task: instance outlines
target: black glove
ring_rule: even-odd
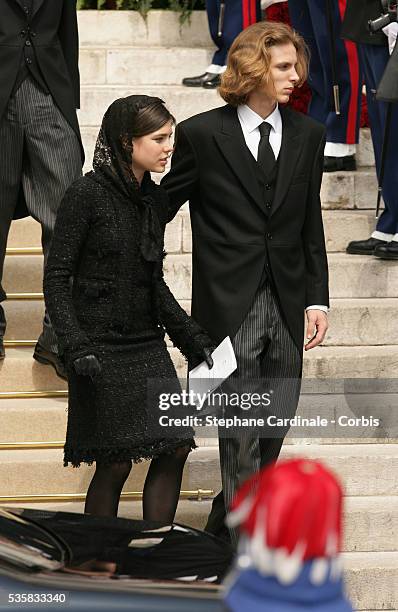
[[[202,353],[203,359],[206,363],[209,369],[211,369],[212,368],[214,364],[213,360],[211,356],[212,352],[214,351],[216,347],[205,347],[202,349]]]
[[[73,363],[75,370],[78,375],[90,376],[92,380],[101,372],[101,367],[100,363],[95,355],[91,354],[75,359]]]

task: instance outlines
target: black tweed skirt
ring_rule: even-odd
[[[90,377],[77,375],[72,366],[68,371],[69,394],[67,436],[64,451],[64,465],[72,464],[76,468],[82,463],[90,464],[97,462],[104,464],[129,460],[137,462],[171,452],[182,446],[196,447],[193,437],[194,431],[188,427],[178,431],[178,438],[167,436],[158,423],[160,413],[156,394],[152,393],[148,390],[148,381],[156,381],[157,386],[163,382],[168,391],[172,388],[175,393],[181,390],[176,372],[163,338],[139,343],[111,345],[95,345],[95,352],[102,366],[101,374],[92,381]]]

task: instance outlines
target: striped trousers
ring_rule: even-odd
[[[237,361],[237,371],[222,387],[222,391],[229,394],[240,389],[258,394],[273,390],[271,405],[266,409],[267,414],[273,414],[283,418],[293,417],[296,411],[299,398],[302,368],[302,355],[294,343],[283,319],[270,281],[266,278],[256,293],[253,304],[232,341]],[[219,431],[219,451],[223,491],[216,498],[205,530],[215,533],[222,531],[223,520],[238,487],[248,477],[270,462],[277,459],[283,442],[283,435],[287,433],[287,428],[284,433],[278,432],[280,437],[262,437],[262,432],[247,432],[232,435]],[[236,530],[230,529],[231,542],[236,545],[237,541]],[[263,434],[273,435],[269,430]],[[261,416],[261,407],[256,413]],[[242,416],[252,416],[248,413]]]
[[[1,284],[8,233],[15,209],[22,190],[29,214],[42,225],[42,244],[45,264],[47,258],[58,207],[68,186],[81,175],[81,153],[80,144],[75,133],[54,103],[51,95],[42,91],[32,78],[28,77],[21,85],[9,102],[0,124],[0,141],[2,156],[0,167],[0,301],[6,297]],[[45,314],[42,333],[38,341],[46,349],[57,352],[56,339],[47,314]],[[0,335],[4,335],[5,329],[4,311],[0,305]]]

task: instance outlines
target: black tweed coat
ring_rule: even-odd
[[[143,208],[122,195],[108,178],[100,173],[91,173],[76,181],[67,191],[58,213],[53,240],[44,276],[44,291],[47,309],[68,369],[69,395],[68,429],[65,450],[65,464],[98,461],[105,462],[149,458],[188,442],[193,447],[192,430],[181,432],[181,439],[164,439],[150,431],[148,415],[155,406],[148,406],[147,379],[152,378],[179,383],[164,340],[165,331],[187,359],[200,359],[202,348],[213,344],[208,336],[178,304],[164,280],[162,270],[163,239],[168,199],[165,191],[151,181],[145,187],[160,221],[161,235],[158,262],[146,261],[141,254]],[[102,366],[101,374],[93,381],[85,376],[77,376],[73,366],[74,359],[89,354],[96,354]]]

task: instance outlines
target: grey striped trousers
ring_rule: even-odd
[[[238,367],[236,372],[222,387],[223,392],[242,390],[261,393],[273,389],[272,402],[267,412],[282,417],[291,417],[295,414],[299,398],[302,367],[302,356],[295,345],[283,319],[270,282],[267,278],[257,291],[253,303],[232,342],[236,356]],[[244,480],[269,462],[277,459],[283,442],[283,437],[259,437],[258,432],[254,435],[247,431],[233,436],[220,432],[219,447],[222,483],[225,509],[228,509],[238,487]],[[230,534],[233,545],[237,542],[237,531],[231,529]],[[214,531],[211,527],[211,514],[206,528],[210,531]],[[252,416],[248,413],[241,416]]]
[[[4,294],[1,284],[8,233],[21,189],[22,188],[29,214],[41,224],[44,262],[46,262],[58,207],[68,186],[81,175],[81,150],[77,136],[62,114],[54,103],[51,95],[42,91],[32,78],[28,77],[9,101],[6,111],[0,123],[0,141],[2,156],[0,167],[0,301]],[[47,349],[57,352],[56,339],[46,313],[39,343]],[[5,327],[4,311],[0,305],[0,335],[4,335]]]

